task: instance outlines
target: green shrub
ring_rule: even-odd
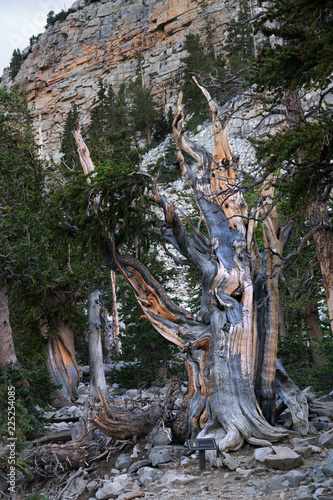
[[[67,18],[69,14],[76,12],[76,10],[77,9],[71,8],[66,11],[63,9],[57,14],[54,13],[54,11],[50,11],[47,16],[47,25],[46,23],[45,29],[46,29],[50,26],[52,26],[58,21],[62,22]]]

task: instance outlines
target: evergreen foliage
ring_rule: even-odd
[[[13,52],[9,67],[9,73],[12,80],[14,80],[20,69],[22,65],[23,61],[23,57],[21,52],[20,49],[15,49]]]
[[[65,122],[62,138],[60,152],[64,154],[62,161],[70,168],[76,168],[78,161],[77,147],[76,146],[74,137],[72,133],[74,129],[77,120],[79,116],[76,104],[73,103],[70,110],[67,115]]]
[[[273,6],[263,15],[256,25],[255,30],[260,30],[267,38],[273,36],[276,41],[272,47],[266,44],[261,50],[256,61],[254,81],[259,91],[271,90],[279,97],[283,97],[283,91],[304,88],[326,89],[331,85],[333,68],[333,31],[331,10],[332,6],[331,0],[324,0],[319,3],[315,0],[282,0],[273,2]]]
[[[87,143],[94,163],[106,163],[111,159],[116,157],[123,158],[123,160],[131,162],[135,165],[138,161],[138,153],[133,147],[133,131],[128,127],[129,115],[128,104],[126,98],[126,89],[125,85],[121,85],[117,93],[114,92],[111,86],[106,87],[101,79],[99,85],[99,90],[95,104],[100,104],[91,111],[91,120],[87,128]]]
[[[62,22],[67,18],[69,14],[76,12],[76,8],[71,8],[67,10],[62,9],[58,14],[55,14],[54,11],[50,11],[47,15],[47,23],[45,27],[46,30],[49,26],[53,26],[57,21]]]
[[[267,114],[271,112],[283,114],[289,108],[287,127],[274,134],[268,134],[265,140],[257,142],[259,160],[266,159],[265,169],[275,175],[274,185],[280,197],[279,212],[281,219],[297,225],[289,245],[289,251],[296,250],[302,238],[310,230],[306,214],[310,203],[317,200],[330,202],[333,179],[331,170],[332,152],[332,107],[325,98],[332,88],[332,49],[333,26],[331,12],[331,1],[318,2],[310,0],[276,0],[256,24],[255,32],[260,31],[266,38],[255,61],[250,83],[255,86],[256,96],[262,98],[263,107]],[[281,339],[279,351],[286,368],[294,379],[303,386],[311,384],[316,391],[327,391],[332,385],[332,360],[328,350],[332,348],[332,332],[322,323],[323,339],[317,342],[319,351],[326,357],[327,363],[321,366],[313,365],[312,354],[315,349],[307,331],[305,309],[312,304],[322,304],[323,298],[319,268],[314,265],[316,258],[314,246],[309,243],[292,267],[285,266],[283,283],[281,287],[288,337]],[[308,97],[310,92],[317,92],[318,100],[303,112],[296,106],[300,97]]]
[[[129,86],[128,91],[128,95],[131,101],[130,117],[133,125],[134,131],[138,132],[142,138],[144,138],[147,144],[151,144],[151,137],[158,115],[156,105],[153,100],[149,91],[143,87],[142,75],[139,75]]]
[[[212,44],[202,41],[198,35],[191,34],[186,36],[184,46],[188,54],[181,60],[185,65],[183,74],[184,86],[183,90],[186,107],[189,113],[196,113],[192,120],[188,120],[187,125],[189,129],[194,128],[200,123],[209,117],[205,98],[200,90],[193,80],[193,75],[200,81],[211,78],[222,79],[225,68],[225,60],[220,56],[215,56],[214,48]],[[216,98],[216,89],[212,89],[212,97]]]
[[[15,387],[15,422],[16,436],[20,444],[32,438],[39,428],[47,422],[45,415],[44,409],[51,407],[52,401],[51,394],[57,387],[50,378],[45,366],[45,358],[38,358],[34,362],[26,358],[22,359],[24,366],[16,369],[8,368],[3,376],[0,377],[0,407],[2,411],[0,413],[0,442],[5,442],[7,435],[8,413],[7,396],[8,398],[8,387]]]
[[[117,359],[126,362],[117,374],[115,380],[123,386],[128,387],[139,387],[150,386],[153,381],[160,380],[165,376],[169,377],[184,370],[181,362],[176,356],[178,349],[157,332],[150,322],[142,318],[142,310],[128,285],[122,280],[118,280],[119,285],[120,313],[125,328],[121,330],[120,337],[122,350]],[[164,284],[175,275],[175,271],[167,271],[164,263],[158,259],[158,251],[154,250],[147,253],[141,253],[140,261],[146,265],[155,278]]]
[[[237,20],[230,23],[229,31],[225,48],[227,52],[227,63],[230,68],[231,74],[235,74],[247,67],[254,56],[254,45],[252,24],[249,20],[251,16],[248,0],[244,0],[240,2],[240,8]]]

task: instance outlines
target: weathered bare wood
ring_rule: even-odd
[[[99,400],[99,390],[104,395],[106,391],[106,384],[103,361],[103,359],[101,325],[101,310],[100,293],[97,289],[89,295],[88,302],[88,322],[89,330],[88,334],[89,352],[90,380],[90,397],[96,400]]]
[[[252,235],[247,239],[246,213],[247,207],[239,189],[238,160],[233,158],[226,136],[227,122],[221,119],[216,104],[212,101],[208,92],[203,90],[209,103],[212,113],[214,136],[214,147],[213,156],[207,165],[208,154],[204,151],[200,154],[191,150],[191,144],[186,138],[182,129],[183,120],[175,117],[174,126],[174,136],[179,149],[183,149],[194,157],[201,159],[201,178],[194,180],[183,167],[196,193],[196,198],[210,235],[207,259],[201,267],[202,279],[202,308],[196,319],[210,326],[207,338],[196,342],[190,351],[189,358],[197,374],[197,393],[193,399],[190,418],[192,429],[195,435],[199,431],[198,435],[215,437],[221,449],[237,449],[246,441],[258,444],[279,439],[283,433],[269,426],[263,418],[253,392],[253,383],[255,360],[256,325],[250,262],[246,250],[247,241],[252,245]],[[180,98],[175,116],[182,115]]]
[[[59,473],[63,473],[69,470],[77,469],[84,464],[87,455],[83,448],[72,446],[69,444],[60,445],[56,444],[54,445],[46,445],[28,449],[23,452],[21,456],[25,460],[29,460],[31,464],[31,468],[35,474],[39,474],[45,477],[57,476]]]
[[[71,441],[72,437],[71,436],[72,429],[60,430],[51,430],[51,429],[43,432],[43,436],[42,437],[38,437],[33,440],[34,445],[38,445],[38,446],[53,442],[56,443],[68,441]]]
[[[165,410],[160,404],[154,403],[141,408],[135,407],[125,409],[109,405],[105,399],[101,397],[103,408],[90,419],[94,426],[106,435],[117,440],[123,440],[141,436],[147,435],[163,417]]]
[[[263,258],[264,262],[262,268],[265,268],[265,279],[264,283],[265,289],[264,295],[261,302],[258,306],[257,314],[263,316],[260,326],[263,331],[258,331],[258,338],[259,360],[257,368],[256,391],[256,395],[260,406],[266,419],[274,425],[275,421],[275,409],[276,405],[275,390],[275,379],[277,356],[277,349],[279,329],[279,297],[278,278],[281,267],[283,249],[284,231],[281,227],[274,200],[274,187],[272,187],[273,176],[270,175],[261,190],[260,195],[260,210],[263,220],[264,249]]]
[[[115,347],[117,353],[121,352],[121,346],[119,336],[119,323],[118,306],[117,302],[116,283],[116,276],[115,272],[111,270],[110,272],[112,292],[112,305],[113,327],[112,333],[113,339],[113,344]]]
[[[188,382],[187,391],[182,401],[181,407],[176,417],[171,426],[173,439],[179,442],[184,443],[187,438],[188,440],[191,436],[191,431],[189,425],[190,409],[191,403],[194,397],[196,392],[195,379],[195,374],[191,365],[186,358],[185,363],[188,375]]]
[[[317,414],[321,416],[326,416],[332,419],[333,419],[333,402],[328,401],[324,402],[322,401],[314,400],[309,403],[310,411]]]
[[[307,435],[309,428],[308,416],[309,412],[309,407],[306,396],[289,377],[285,371],[280,361],[277,361],[276,380],[276,386],[279,397],[283,400],[290,411],[292,416],[293,425],[296,431],[300,433],[303,436]]]

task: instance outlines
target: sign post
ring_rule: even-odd
[[[200,473],[205,473],[206,469],[205,450],[216,450],[217,448],[216,444],[215,439],[211,438],[207,438],[205,439],[190,439],[186,440],[185,444],[190,451],[199,451],[199,465]]]

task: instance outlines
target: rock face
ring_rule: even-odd
[[[116,91],[121,84],[131,81],[136,76],[137,58],[139,54],[142,59],[142,69],[144,85],[150,90],[155,99],[164,104],[168,103],[177,90],[177,86],[182,76],[185,36],[190,33],[201,34],[207,32],[207,25],[213,34],[215,51],[220,52],[225,39],[226,23],[236,18],[240,1],[218,0],[104,0],[90,3],[86,0],[79,0],[71,6],[77,10],[72,13],[62,23],[58,21],[44,32],[35,44],[24,52],[25,60],[15,80],[28,92],[29,107],[35,124],[37,137],[42,148],[42,154],[54,155],[54,151],[59,151],[64,119],[73,101],[81,111],[86,110],[96,96],[99,78],[112,85]],[[2,78],[2,84],[12,84],[9,75],[6,70]]]

